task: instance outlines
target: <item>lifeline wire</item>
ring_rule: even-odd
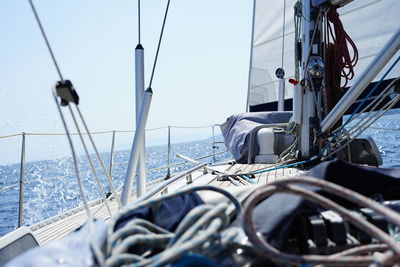
[[[162,39],[165,26],[168,13],[170,2],[170,0],[168,0],[166,8],[163,22],[160,35],[158,44],[157,49],[153,66],[150,80],[149,85],[150,89],[152,84],[152,83],[156,66],[158,58],[160,48]]]
[[[273,182],[254,191],[246,203],[242,213],[243,227],[248,238],[258,253],[274,261],[298,265],[299,264],[333,264],[338,265],[361,264],[373,264],[369,266],[381,266],[390,263],[394,260],[399,260],[400,252],[400,245],[391,237],[383,231],[355,213],[341,206],[333,201],[314,192],[292,184],[316,187],[326,192],[343,198],[360,206],[367,207],[379,214],[384,216],[388,221],[396,225],[400,225],[400,214],[371,199],[353,191],[338,185],[319,179],[308,177],[296,177]],[[253,222],[252,213],[255,206],[260,202],[275,193],[281,192],[286,192],[295,194],[317,203],[325,209],[336,211],[345,219],[362,230],[383,243],[388,246],[388,250],[378,256],[347,256],[367,249],[364,247],[353,248],[336,254],[324,256],[320,255],[298,255],[285,253],[280,251],[273,247],[257,234]]]

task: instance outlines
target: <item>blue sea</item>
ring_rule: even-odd
[[[25,172],[23,225],[30,225],[83,204],[79,192],[75,176],[75,171],[70,157],[58,159],[27,162]],[[20,163],[0,166],[0,236],[12,231],[17,228],[18,222]],[[171,145],[171,163],[184,163],[171,168],[171,174],[178,173],[194,166],[174,157],[177,153],[193,158],[199,158],[213,153],[211,138],[204,140],[175,144]],[[129,150],[114,151],[113,178],[115,188],[119,188],[123,184],[130,152]],[[90,169],[86,157],[80,156],[79,161],[80,169],[88,199],[93,200],[100,198],[93,174]],[[167,165],[167,145],[147,147],[146,152],[146,168],[149,170]],[[167,173],[167,168],[158,171],[148,172],[147,177],[148,181],[165,177]],[[101,166],[98,161],[93,161],[106,192],[108,191],[107,182],[101,170]],[[110,159],[110,153],[101,153],[102,158],[108,169]],[[223,153],[215,156],[217,161],[231,158],[230,153]],[[222,152],[227,151],[222,143],[217,145],[213,152]],[[205,162],[213,162],[213,157],[199,160]],[[10,185],[16,185],[6,190],[1,190]]]
[[[25,176],[24,214],[23,219],[25,225],[30,225],[58,214],[69,209],[82,205],[76,182],[75,174],[70,157],[59,159],[27,162]],[[17,228],[18,219],[20,163],[0,166],[0,237]],[[383,167],[400,167],[400,124],[398,112],[393,112],[378,121],[363,134],[373,137],[378,146],[384,161]],[[176,144],[172,144],[171,163],[183,162],[173,155],[180,154],[193,158],[198,158],[213,152],[211,139]],[[113,170],[113,179],[116,189],[122,185],[125,176],[129,154],[128,150],[115,151]],[[148,146],[146,153],[146,165],[148,170],[167,165],[167,146]],[[99,198],[99,194],[97,190],[95,181],[88,166],[86,158],[81,156],[79,162],[86,192],[90,201]],[[148,173],[147,177],[149,181],[166,176],[167,170],[164,169]],[[171,169],[172,175],[193,166],[185,163]],[[232,158],[228,152],[216,156],[216,161]],[[98,173],[104,185],[107,184],[97,161],[95,161],[96,168],[100,171]],[[110,153],[103,153],[102,157],[107,166],[110,160]],[[218,144],[216,151],[225,151],[224,144]],[[200,160],[206,162],[213,162],[213,157]],[[15,184],[15,186],[6,190],[2,191],[3,188]]]

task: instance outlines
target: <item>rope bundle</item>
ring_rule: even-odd
[[[358,61],[358,50],[355,44],[350,37],[346,32],[340,19],[337,11],[334,7],[328,11],[327,16],[329,21],[333,24],[334,28],[334,35],[331,25],[328,23],[329,32],[333,39],[334,43],[334,56],[336,64],[341,75],[345,79],[345,83],[342,88],[346,87],[349,80],[353,79],[354,75],[354,67]],[[349,49],[347,44],[351,44],[350,45],[353,51],[353,56],[350,55]]]
[[[354,213],[329,199],[312,191],[310,191],[295,185],[306,185],[316,187],[331,194],[341,197],[360,206],[368,207],[379,214],[384,216],[388,221],[396,225],[400,225],[400,215],[392,210],[370,199],[344,187],[325,181],[308,177],[297,177],[274,182],[258,189],[251,195],[244,208],[242,214],[244,231],[257,252],[261,255],[271,259],[276,262],[299,265],[304,263],[311,264],[356,265],[383,266],[390,264],[398,263],[400,259],[400,244],[396,242],[393,238],[380,229]],[[285,253],[280,251],[273,247],[258,235],[253,223],[252,213],[255,206],[261,201],[275,193],[287,192],[299,195],[311,201],[315,202],[326,209],[335,211],[352,224],[383,243],[379,245],[370,245],[353,248],[336,254],[324,256],[320,255],[298,255]],[[383,251],[382,253],[376,252],[372,255],[359,256],[362,254],[373,251]]]
[[[179,225],[174,233],[161,228],[154,224],[142,219],[134,219],[121,228],[115,231],[115,227],[120,219],[132,212],[142,208],[156,206],[169,199],[185,194],[201,190],[210,190],[223,194],[235,205],[237,217],[240,212],[240,204],[234,197],[224,190],[209,186],[200,186],[191,188],[172,194],[132,204],[122,210],[116,217],[111,219],[108,228],[105,261],[105,266],[119,266],[123,264],[131,264],[134,266],[162,266],[175,261],[190,252],[198,252],[208,257],[214,255],[229,245],[239,232],[235,229],[227,229],[231,220],[226,212],[228,204],[224,202],[214,205],[203,204],[192,209],[184,218]],[[130,249],[135,248],[141,247],[135,254],[131,253]]]

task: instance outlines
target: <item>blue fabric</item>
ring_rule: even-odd
[[[193,255],[186,255],[181,258],[172,264],[172,267],[219,267],[211,261],[203,256],[195,254],[191,254]]]
[[[225,123],[220,126],[225,141],[225,145],[232,154],[236,161],[241,161],[241,159],[246,158],[248,151],[247,138],[251,131],[258,126],[267,124],[284,123],[288,123],[292,116],[292,112],[254,112],[250,113],[246,113],[234,115],[230,116]]]
[[[394,200],[400,198],[400,170],[396,169],[388,169],[360,166],[339,160],[335,160],[328,162],[324,162],[311,169],[306,175],[326,180],[333,183],[343,186],[366,196],[371,197],[378,195],[382,196],[386,200]],[[275,194],[261,202],[256,206],[253,213],[255,226],[258,232],[262,233],[263,235],[270,244],[279,249],[283,248],[290,232],[295,223],[295,218],[297,214],[316,214],[319,210],[312,202],[305,200],[301,197],[296,195],[285,193]],[[349,208],[357,208],[352,204],[342,199],[325,193],[321,193],[336,202]],[[318,192],[318,189],[304,186],[309,189]],[[234,225],[239,225],[242,223],[236,220]]]
[[[120,228],[127,224],[131,219],[138,218],[145,219],[169,231],[175,231],[175,230],[181,221],[189,211],[195,207],[204,203],[201,199],[197,193],[191,193],[172,198],[163,202],[157,207],[144,208],[130,213],[120,219],[116,225],[116,229]]]
[[[7,264],[6,267],[17,266],[34,266],[32,267],[52,266],[62,264],[62,266],[90,266],[94,265],[93,254],[89,244],[90,233],[87,224],[81,229],[75,232],[62,239],[43,246],[32,249],[22,254]],[[193,208],[204,203],[196,193],[192,193],[170,199],[161,203],[158,207],[150,208],[144,208],[128,215],[122,218],[117,225],[118,229],[134,218],[142,218],[151,221],[169,231],[174,231],[185,215]],[[106,236],[106,226],[104,222],[99,220],[95,222],[95,242],[99,244],[104,243]]]

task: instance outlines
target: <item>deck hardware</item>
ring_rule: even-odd
[[[186,176],[186,180],[187,184],[189,184],[193,182],[192,175],[193,174],[189,174]]]
[[[61,101],[61,106],[67,106],[69,102],[71,102],[77,105],[79,104],[79,97],[75,89],[70,80],[66,80],[62,81],[59,81],[56,83],[55,90],[58,97],[60,97]]]

